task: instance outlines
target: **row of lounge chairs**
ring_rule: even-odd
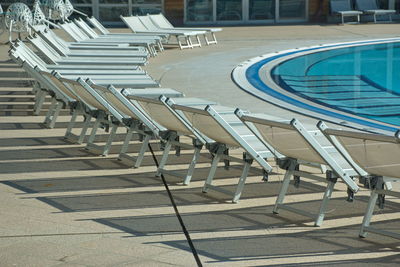
[[[202,191],[214,190],[231,195],[233,203],[239,201],[250,169],[255,161],[260,167],[264,180],[268,180],[268,174],[272,171],[271,160],[275,160],[278,166],[286,172],[273,210],[274,214],[286,210],[313,218],[317,227],[322,224],[334,187],[338,180],[346,184],[348,188],[348,200],[352,201],[355,193],[359,190],[358,177],[371,187],[371,196],[359,236],[365,237],[368,231],[396,237],[400,235],[371,227],[370,222],[375,205],[378,200],[382,203],[384,195],[400,196],[391,190],[390,182],[399,179],[400,133],[390,136],[333,129],[328,128],[323,122],[318,123],[318,129],[308,130],[297,119],[287,120],[273,118],[265,114],[253,114],[248,111],[227,107],[205,99],[187,98],[180,92],[170,88],[163,88],[140,67],[146,62],[147,45],[128,47],[124,45],[125,39],[95,38],[96,42],[79,42],[67,43],[50,31],[36,30],[36,35],[28,38],[29,43],[38,50],[38,54],[22,41],[18,41],[12,45],[9,54],[36,82],[34,89],[36,96],[35,113],[40,110],[45,94],[51,95],[52,101],[45,119],[46,126],[53,127],[59,112],[63,107],[70,107],[72,115],[64,138],[82,144],[93,119],[95,120],[88,138],[86,148],[102,155],[107,155],[119,127],[127,128],[127,133],[118,158],[136,168],[140,167],[150,140],[159,139],[164,143],[164,151],[156,174],[180,175],[165,168],[173,147],[179,155],[180,149],[191,149],[193,153],[187,172],[182,178],[183,184],[189,184],[202,150],[206,150],[212,157],[211,166]],[[319,210],[314,214],[286,205],[284,201],[291,179],[295,178],[295,186],[300,183],[301,177],[326,182],[326,189]],[[231,160],[244,164],[234,193],[217,186],[213,181],[218,165],[222,160],[228,169]],[[95,144],[96,135],[100,125],[111,131],[103,148]],[[142,143],[136,158],[126,152],[134,135],[139,135]],[[82,115],[85,122],[77,136],[73,132],[77,118]],[[315,174],[315,168],[302,169],[302,165],[316,167],[325,171],[325,178]],[[243,158],[232,157],[229,152],[234,149],[242,149]],[[119,56],[127,52],[126,61]],[[183,141],[184,137],[191,139],[190,143]]]
[[[343,25],[345,23],[344,18],[347,17],[356,17],[358,24],[360,21],[360,15],[372,15],[375,23],[377,22],[377,16],[388,16],[390,22],[392,20],[391,15],[397,12],[394,10],[390,10],[380,9],[377,5],[376,0],[355,0],[355,5],[356,9],[353,9],[351,0],[330,0],[330,10],[332,14],[341,16],[341,20]]]

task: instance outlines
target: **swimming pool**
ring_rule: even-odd
[[[254,95],[274,104],[306,115],[341,124],[371,131],[379,130],[392,132],[400,128],[400,38],[392,38],[391,39],[377,40],[326,45],[290,50],[269,54],[246,61],[235,68],[232,74],[233,80],[243,89]]]

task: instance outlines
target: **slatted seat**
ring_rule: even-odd
[[[352,178],[360,175],[342,156],[332,145],[326,146],[321,145],[322,142],[317,142],[317,137],[321,138],[322,134],[318,131],[308,132],[298,120],[294,119],[290,121],[282,121],[270,120],[262,118],[256,114],[251,114],[247,115],[239,110],[236,113],[240,119],[254,131],[260,139],[269,144],[271,152],[275,154],[278,166],[286,170],[281,189],[274,208],[274,213],[279,213],[279,209],[285,209],[314,219],[315,226],[320,226],[324,219],[327,206],[337,179],[340,179],[348,185],[349,200],[352,199],[352,194],[358,191],[359,187]],[[312,214],[306,211],[294,208],[283,203],[292,175],[295,179],[295,184],[298,185],[300,181],[300,177],[304,177],[318,181],[326,181],[327,185],[321,205],[318,214]],[[309,163],[317,166],[322,165],[327,166],[326,179],[307,171],[300,171],[298,167],[300,163]]]
[[[371,232],[400,239],[400,234],[389,230],[370,226],[371,219],[377,202],[382,209],[384,206],[385,195],[393,196],[399,198],[400,192],[392,190],[391,182],[396,182],[400,181],[400,131],[398,131],[392,136],[380,134],[363,133],[345,130],[329,128],[325,123],[319,121],[318,126],[321,130],[338,150],[355,169],[359,167],[365,172],[364,176],[364,180],[368,185],[371,190],[371,193],[367,208],[362,224],[359,235],[361,237],[366,237],[369,231]]]

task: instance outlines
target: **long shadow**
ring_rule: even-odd
[[[216,264],[226,262],[238,263],[242,262],[248,266],[258,266],[251,262],[261,260],[273,262],[261,266],[292,266],[327,265],[332,266],[343,265],[355,265],[360,266],[369,265],[374,266],[384,264],[395,265],[400,263],[398,243],[390,239],[386,240],[375,236],[373,238],[380,241],[372,242],[367,242],[357,237],[358,230],[358,226],[347,226],[331,229],[313,229],[309,231],[297,233],[256,235],[248,236],[195,239],[194,243],[199,254],[206,256],[214,260],[207,261],[206,264]],[[161,242],[167,245],[188,251],[187,245],[183,239],[178,241],[173,241]],[[390,256],[376,257],[372,258],[368,257],[370,253],[382,251],[383,248],[388,252],[396,253],[398,257]],[[339,260],[343,256],[354,259],[349,259]],[[288,260],[295,263],[283,264]],[[324,257],[330,257],[328,261],[323,260]],[[336,257],[338,260],[331,260]]]
[[[46,129],[45,125],[41,122],[39,123],[0,123],[0,130],[20,130],[24,129],[28,130],[37,129]],[[57,122],[53,128],[54,129],[66,129],[68,124],[68,122]],[[64,111],[60,113],[60,116],[65,115],[69,115],[69,111]],[[80,127],[84,124],[79,122],[80,123],[76,123],[76,127]]]
[[[26,91],[20,91],[22,90],[16,91],[0,91],[0,95],[2,96],[7,95],[7,96],[24,95],[31,95],[32,89],[31,91],[28,87]]]
[[[290,228],[297,227],[304,227],[318,230],[319,228],[310,225],[314,220],[288,212],[284,216],[271,213],[274,206],[269,206],[261,205],[256,207],[240,208],[240,204],[236,205],[232,204],[238,209],[223,210],[207,212],[188,212],[181,215],[190,233],[206,233],[224,231],[240,231],[262,229]],[[96,221],[131,234],[135,236],[159,235],[165,233],[178,233],[182,230],[179,225],[170,224],[170,220],[176,219],[174,215],[150,215],[146,216],[140,216],[105,218],[95,219]],[[334,214],[327,215],[326,221],[363,216],[364,214],[368,199],[362,196],[356,204],[348,205],[347,209],[339,210]],[[186,192],[178,192],[174,191],[173,193],[181,206],[211,203],[218,204],[214,202],[197,203],[197,192],[195,196],[187,195]],[[398,211],[399,205],[392,203],[383,209],[384,214],[392,214]],[[311,207],[318,207],[318,201],[308,201],[303,203]],[[362,222],[358,220],[353,222],[358,226]],[[333,199],[337,204],[341,199]],[[165,226],[160,230],[159,225]],[[393,229],[400,230],[398,226]],[[156,220],[156,225],[153,224]]]
[[[64,212],[82,212],[102,210],[136,209],[161,207],[170,205],[165,190],[157,190],[159,191],[127,193],[111,193],[55,196],[47,197],[39,197],[38,199],[59,209]],[[136,187],[147,187],[162,184],[159,178],[154,177],[153,172],[128,175],[53,179],[26,180],[16,181],[5,181],[3,183],[28,193],[69,192],[83,190],[92,190]],[[220,194],[206,194],[202,193],[200,188],[193,188],[189,187],[184,190],[173,190],[173,196],[178,206],[225,203],[231,200],[231,198]],[[365,210],[368,197],[360,195],[354,203],[348,203],[342,198],[332,198],[329,205],[330,211],[326,216],[326,220],[344,218],[348,218],[354,216],[362,216]],[[280,182],[272,182],[267,184],[248,184],[245,193],[242,200],[263,197],[276,197],[280,186]],[[315,212],[319,210],[320,200],[312,200],[291,204],[299,208]],[[280,215],[274,215],[283,220],[290,219],[292,223],[306,218],[299,215],[286,211],[281,211]],[[399,209],[400,205],[388,200],[384,212],[388,213],[395,212]],[[309,189],[302,191],[296,191],[294,195],[299,196],[309,193]],[[223,189],[234,189],[233,186],[224,186]],[[218,211],[218,214],[224,214],[232,211]],[[272,206],[267,210],[262,212],[272,212]],[[305,221],[310,223],[314,220],[307,218]],[[240,207],[240,203],[236,206]]]
[[[25,97],[12,97],[14,96],[0,94],[0,102],[11,102],[15,103],[24,102],[34,102],[34,97],[33,95],[23,94]]]
[[[81,212],[98,211],[113,210],[136,209],[170,207],[170,201],[167,193],[164,191],[150,191],[146,192],[124,193],[103,194],[99,194],[72,196],[46,197],[38,197],[37,199],[46,203],[58,209],[63,212]],[[198,188],[194,189],[190,188],[179,193],[175,198],[178,203],[184,205],[185,201],[184,200],[189,198],[192,199],[193,203],[197,203],[197,205],[216,202],[215,200],[211,200],[205,197]]]
[[[101,156],[93,158],[87,159],[82,159],[74,157],[61,158],[56,160],[48,161],[45,160],[41,161],[32,161],[12,162],[0,163],[0,169],[2,174],[13,174],[31,172],[29,173],[40,172],[50,172],[54,171],[61,172],[71,171],[86,170],[95,170],[126,169],[127,167],[118,162],[114,157],[114,160],[110,159],[111,158],[99,157]]]
[[[182,217],[189,232],[197,238],[192,238],[197,251],[200,255],[206,256],[215,260],[206,263],[231,262],[242,262],[249,266],[256,266],[250,262],[256,260],[272,260],[276,262],[280,259],[312,257],[328,257],[355,254],[366,254],[385,251],[400,252],[398,243],[389,238],[373,235],[366,239],[358,238],[360,222],[355,222],[347,226],[327,229],[308,226],[309,220],[302,218],[283,218],[265,210],[272,210],[272,206],[259,206],[255,207],[220,211],[183,213]],[[147,216],[137,216],[94,219],[97,222],[128,233],[134,236],[152,236],[180,234],[181,229],[174,215],[149,215]],[[353,260],[343,260],[314,261],[323,264],[351,264],[356,262],[369,263],[381,262],[377,258],[364,260],[362,256]],[[379,223],[379,227],[389,230],[400,230],[397,220],[388,220]],[[186,240],[161,242],[169,246],[189,251]],[[348,218],[355,216],[362,216],[364,209],[351,210],[347,209],[345,213],[333,219]],[[265,230],[264,234],[245,236],[239,233],[253,230]],[[399,262],[399,258],[388,256],[384,262],[393,263]],[[217,235],[222,231],[223,237],[210,238],[213,234]],[[396,212],[392,210],[386,210],[386,214]],[[360,206],[366,206],[365,199]],[[205,234],[206,237],[200,238],[201,234]],[[300,265],[306,265],[311,263],[307,262]],[[300,232],[291,233],[299,229]]]
[[[47,193],[68,192],[96,190],[112,189],[133,188],[155,186],[160,185],[160,180],[155,177],[155,172],[142,172],[138,174],[113,175],[101,176],[79,177],[52,178],[36,179],[26,179],[14,181],[3,181],[2,183],[24,192],[23,195],[35,193]]]
[[[28,78],[30,77],[26,72],[22,71],[0,71],[0,78],[7,77],[5,78],[13,77],[24,78]]]
[[[14,138],[0,139],[0,147],[11,147],[18,146],[31,147],[49,145],[65,145],[66,141],[61,137],[53,136],[55,137],[43,137],[33,138],[35,137],[29,138]],[[13,125],[18,128],[19,126],[22,130],[23,128],[22,124],[21,127],[17,122]],[[38,125],[37,129],[41,129]],[[36,125],[38,124],[34,124],[32,125]],[[35,129],[37,128],[33,128],[31,129]]]
[[[0,82],[0,87],[32,87],[32,84],[33,80],[13,80],[1,79]]]

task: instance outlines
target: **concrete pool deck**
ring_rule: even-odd
[[[121,143],[116,143],[108,157],[101,157],[88,153],[83,145],[69,144],[62,139],[69,116],[66,110],[54,129],[46,129],[41,126],[44,113],[39,116],[32,116],[33,95],[29,95],[31,80],[7,58],[8,45],[0,45],[0,266],[165,266],[169,265],[196,266],[195,260],[162,181],[154,176],[156,168],[150,153],[146,154],[143,166],[137,169],[129,168],[115,160]],[[398,240],[373,234],[364,239],[358,238],[358,232],[368,199],[368,191],[364,188],[357,194],[355,203],[346,203],[346,187],[339,183],[330,203],[323,227],[314,228],[312,220],[287,211],[274,215],[272,209],[283,175],[276,166],[269,183],[261,182],[260,171],[253,172],[247,181],[241,201],[237,204],[232,204],[229,197],[216,192],[200,193],[210,160],[204,157],[195,172],[194,181],[188,186],[183,186],[178,178],[166,176],[171,193],[203,265],[230,266],[310,265],[397,266],[400,262],[400,245]],[[316,121],[290,113],[254,98],[235,86],[230,78],[231,71],[238,64],[252,57],[279,50],[325,43],[400,36],[399,24],[327,25],[228,27],[217,35],[220,44],[191,50],[168,49],[152,60],[146,68],[152,77],[160,80],[163,87],[175,88],[190,96],[205,98],[227,105],[287,118],[299,117],[311,127]],[[292,187],[286,201],[311,211],[318,209],[325,185],[303,179],[299,189]],[[373,221],[382,221],[379,226],[399,230],[399,199],[387,198],[385,210],[375,210],[379,215],[373,217]],[[234,166],[228,171],[218,170],[216,183],[227,189],[233,189],[241,172],[240,166]],[[173,157],[167,168],[184,171],[190,161],[184,150],[181,157]],[[157,142],[152,142],[158,158],[161,154]]]

